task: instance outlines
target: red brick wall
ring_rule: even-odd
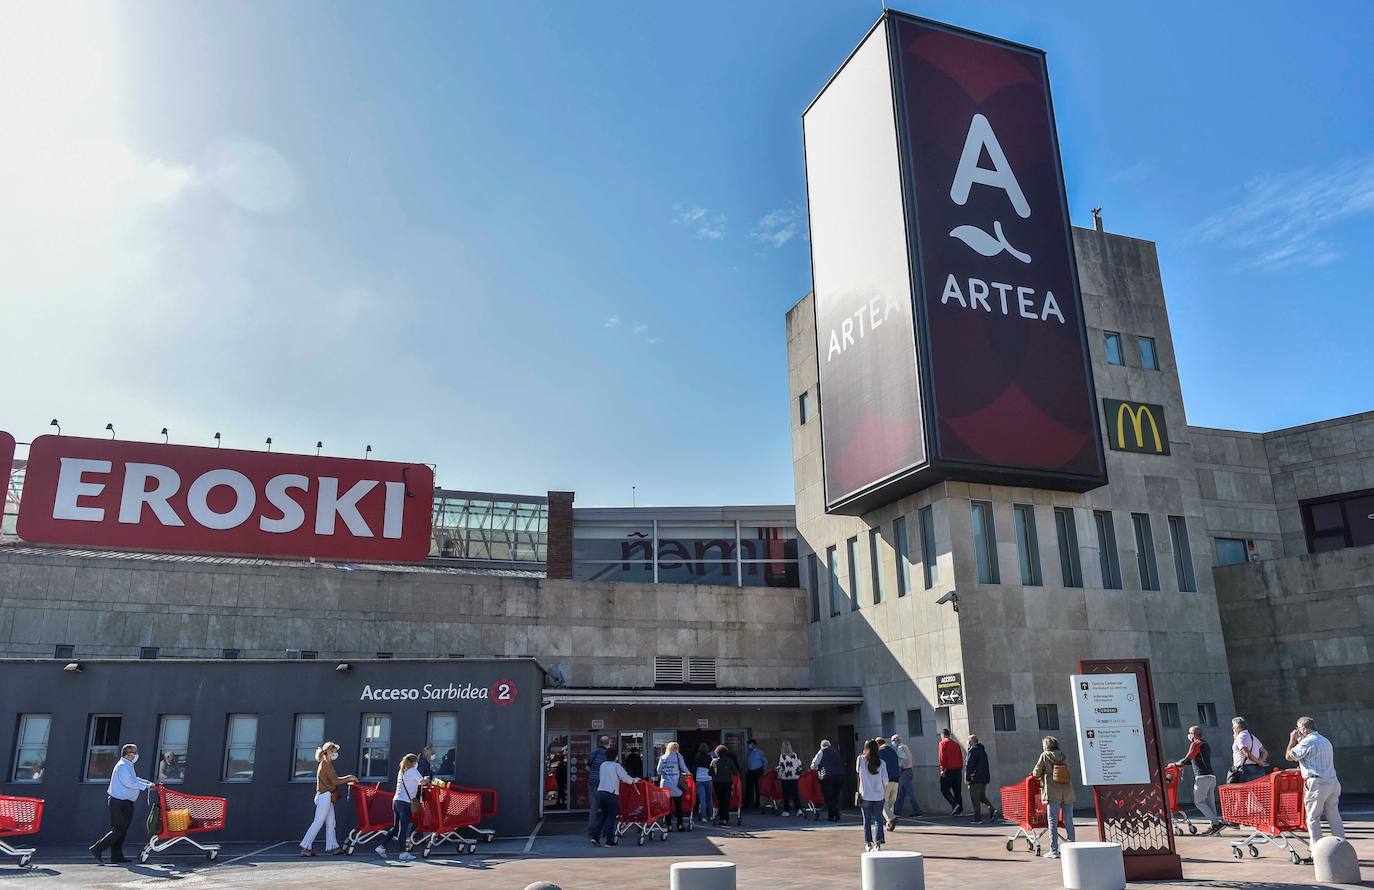
[[[575,493],[570,491],[549,491],[547,495],[548,499],[548,527],[546,576],[550,579],[573,579],[573,505]]]

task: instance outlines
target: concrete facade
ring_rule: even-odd
[[[1030,770],[1044,734],[1057,734],[1074,758],[1072,703],[1067,677],[1082,659],[1139,657],[1151,659],[1157,699],[1178,707],[1179,725],[1161,731],[1166,757],[1182,755],[1187,725],[1198,722],[1199,704],[1210,705],[1220,722],[1233,711],[1232,692],[1210,559],[1207,519],[1186,420],[1155,247],[1151,242],[1075,228],[1074,235],[1098,396],[1164,405],[1169,433],[1169,456],[1106,451],[1110,484],[1085,494],[945,482],[856,518],[824,513],[819,418],[803,426],[793,411],[794,472],[804,585],[812,584],[809,555],[817,555],[821,617],[807,625],[815,683],[861,686],[866,700],[859,713],[836,721],[853,724],[856,738],[879,735],[884,712],[893,714],[898,731],[906,735],[908,711],[920,709],[926,735],[918,750],[921,798],[936,801],[935,727],[942,719],[935,693],[936,675],[962,672],[965,704],[951,707],[947,719],[958,739],[977,732],[992,759],[994,783],[1010,783]],[[816,405],[817,357],[812,300],[809,296],[787,313],[790,395],[793,405],[805,392]],[[979,584],[972,535],[971,501],[991,502],[1001,583]],[[1041,584],[1022,584],[1012,506],[1031,506],[1037,531]],[[1083,587],[1067,587],[1062,576],[1054,508],[1072,509]],[[1111,511],[1123,589],[1108,589],[1101,573],[1094,511]],[[1160,590],[1141,589],[1132,513],[1149,515]],[[1185,521],[1196,590],[1181,591],[1170,538],[1169,516]],[[909,558],[907,596],[897,596],[894,520],[906,519]],[[826,553],[834,546],[842,595],[838,616],[831,617],[827,596]],[[869,533],[879,531],[878,561],[885,588],[882,602],[874,605]],[[935,529],[935,554],[922,553],[920,510],[931,506]],[[1110,365],[1105,357],[1104,330],[1121,333],[1125,365]],[[857,537],[859,608],[853,608],[847,541]],[[1154,338],[1160,370],[1142,368],[1137,336]],[[1015,731],[995,731],[994,706],[1009,705],[1015,713]],[[1058,708],[1058,730],[1039,728],[1039,704]],[[934,604],[938,596],[957,590],[959,611]],[[938,581],[926,587],[924,562],[929,557],[938,568]]]

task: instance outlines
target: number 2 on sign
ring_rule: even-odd
[[[514,702],[518,696],[518,690],[516,685],[513,681],[506,679],[501,679],[492,684],[490,698],[496,705],[505,706]]]

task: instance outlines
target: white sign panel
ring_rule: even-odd
[[[1087,785],[1134,785],[1150,783],[1148,756],[1136,674],[1072,675],[1072,681],[1082,780]]]

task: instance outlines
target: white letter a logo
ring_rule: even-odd
[[[1017,214],[1024,219],[1030,216],[1029,206],[992,128],[984,115],[976,114],[972,119],[950,192],[951,199],[961,206],[966,204],[972,184],[976,182],[1004,190]],[[981,167],[977,164],[985,147],[993,166],[991,170]]]

